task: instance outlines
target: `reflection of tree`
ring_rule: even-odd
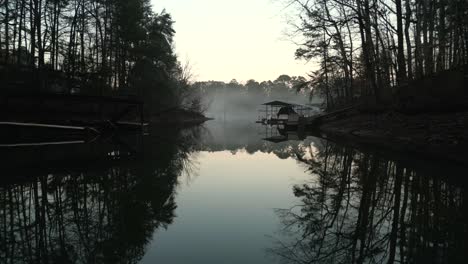
[[[143,155],[137,158],[116,163],[111,166],[89,166],[90,169],[71,169],[66,173],[43,174],[25,183],[19,183],[0,187],[0,259],[5,263],[137,263],[145,253],[145,249],[155,230],[166,227],[173,222],[176,205],[174,198],[179,175],[186,167],[193,145],[193,139],[198,135],[177,131],[170,131],[171,140],[157,140],[153,138],[146,139]]]
[[[390,161],[373,154],[361,153],[351,148],[341,147],[328,143],[313,159],[297,158],[307,165],[314,176],[313,182],[294,187],[294,194],[301,199],[300,205],[291,209],[277,211],[284,225],[284,235],[272,252],[288,263],[391,263],[395,262],[412,263],[461,263],[467,256],[465,240],[467,233],[466,195],[464,189],[440,177],[403,166],[400,162]]]

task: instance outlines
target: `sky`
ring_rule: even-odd
[[[311,65],[303,61],[295,60],[294,53],[297,47],[286,35],[288,25],[286,20],[284,7],[279,0],[152,0],[153,10],[158,13],[164,9],[171,14],[175,23],[174,27],[176,31],[175,42],[176,52],[182,62],[189,61],[196,81],[203,81],[212,80],[230,82],[233,78],[242,83],[252,78],[258,81],[275,80],[280,74],[287,74],[293,76],[301,75],[303,76],[311,70]]]

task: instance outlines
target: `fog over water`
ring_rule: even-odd
[[[258,120],[260,114],[259,110],[263,110],[266,108],[262,104],[276,100],[294,104],[305,105],[312,104],[317,105],[321,103],[322,99],[318,97],[311,98],[310,91],[306,90],[298,91],[296,87],[305,81],[305,77],[282,75],[273,81],[266,81],[258,82],[254,80],[249,80],[243,84],[235,80],[228,83],[213,81],[195,83],[194,86],[202,99],[202,103],[206,111],[206,115],[212,118],[231,121],[253,121]]]

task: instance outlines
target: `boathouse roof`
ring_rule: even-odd
[[[286,106],[284,107],[283,107],[279,110],[277,114],[278,116],[281,115],[289,115],[296,114],[297,116],[297,112],[290,106]]]
[[[296,104],[293,104],[285,102],[279,101],[272,101],[270,102],[264,103],[263,105],[269,106],[282,107],[291,106],[289,107],[296,106]]]

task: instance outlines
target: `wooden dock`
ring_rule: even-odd
[[[148,126],[143,111],[143,101],[135,97],[116,97],[58,94],[13,94],[8,95],[2,94],[0,98],[0,148],[35,146],[62,145],[78,144],[95,140],[99,136],[129,131],[134,132],[144,132]]]
[[[146,125],[143,103],[141,99],[132,96],[126,97],[95,96],[64,94],[11,94],[7,95],[0,95],[0,121],[3,125],[47,128],[52,129],[74,130],[93,129],[100,133],[103,130],[110,130],[132,128],[142,128]]]
[[[356,107],[352,106],[353,107],[348,107],[331,112],[327,113],[320,114],[312,116],[301,116],[297,121],[293,121],[277,119],[262,119],[261,121],[257,121],[257,123],[272,125],[300,126],[312,127],[316,127],[323,123],[323,122],[328,120],[342,118],[349,115],[354,115]]]

